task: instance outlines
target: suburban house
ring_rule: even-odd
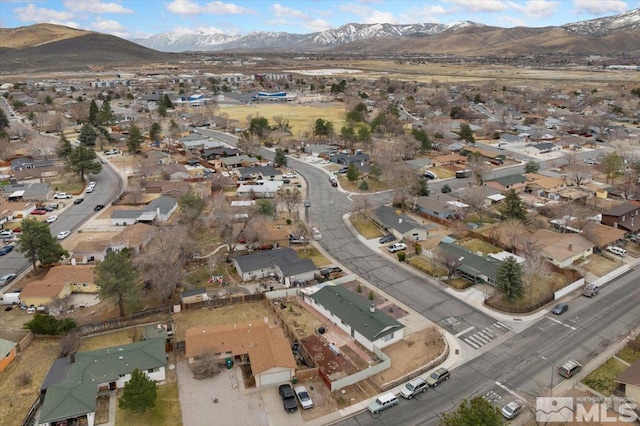
[[[417,210],[421,213],[426,214],[444,219],[448,219],[456,215],[461,210],[469,207],[467,204],[460,202],[457,198],[447,194],[434,194],[433,196],[423,197],[425,196],[418,197],[415,204]]]
[[[525,175],[527,179],[526,188],[526,192],[536,193],[536,195],[545,197],[549,194],[556,193],[567,186],[565,180],[559,177],[551,177],[533,173],[529,173]]]
[[[626,232],[621,229],[613,228],[591,220],[587,220],[586,223],[581,224],[578,218],[566,216],[564,218],[551,220],[553,227],[563,232],[570,232],[579,233],[588,240],[597,248],[604,249],[610,245],[614,245],[618,241],[624,239]]]
[[[635,233],[640,230],[640,204],[632,203],[626,202],[628,203],[622,203],[609,209],[609,210],[602,212],[602,216],[601,223],[612,227],[624,230],[631,233]]]
[[[549,153],[554,151],[558,151],[562,149],[562,146],[558,144],[552,143],[541,143],[530,146],[540,154],[545,153]]]
[[[52,426],[58,422],[80,420],[88,426],[94,426],[98,392],[119,390],[130,380],[132,371],[137,369],[143,372],[154,381],[165,381],[165,370],[167,363],[167,355],[165,349],[165,339],[155,338],[134,343],[86,352],[74,353],[67,357],[56,359],[50,368],[41,387],[41,405],[39,422],[40,426]]]
[[[370,156],[364,153],[358,152],[354,155],[346,154],[341,152],[329,158],[330,162],[347,166],[353,163],[367,164],[370,160]]]
[[[55,299],[66,297],[73,293],[97,293],[98,289],[94,282],[95,277],[93,265],[59,265],[50,269],[47,273],[44,279],[27,283],[24,287],[20,295],[21,302],[28,306],[49,306]]]
[[[269,277],[276,277],[288,287],[297,281],[310,281],[314,279],[317,269],[314,263],[309,259],[301,259],[293,249],[289,248],[280,248],[272,250],[264,250],[238,257],[233,259],[233,263],[242,279],[246,281]]]
[[[149,160],[156,164],[160,164],[163,165],[171,163],[171,156],[167,153],[160,150],[155,149],[151,149],[143,153],[148,160]]]
[[[260,160],[254,157],[249,156],[244,154],[242,155],[221,158],[214,163],[215,165],[219,160],[219,167],[221,168],[230,169],[242,167],[247,167],[260,164]]]
[[[273,181],[269,180],[259,180],[251,184],[240,184],[236,191],[237,195],[240,196],[255,198],[274,198],[277,194],[278,191],[282,186],[284,182],[276,180]]]
[[[385,228],[388,232],[392,232],[395,236],[408,241],[418,241],[427,239],[428,235],[429,229],[435,228],[435,225],[422,225],[410,216],[403,214],[399,210],[392,206],[381,206],[373,211],[380,225]]]
[[[636,360],[614,379],[615,386],[614,395],[625,398],[629,401],[640,401],[640,360]],[[637,407],[635,412],[638,412]]]
[[[86,263],[89,261],[103,261],[107,254],[110,242],[109,240],[93,240],[79,241],[74,248],[70,250],[72,254],[72,258],[81,263]]]
[[[203,287],[185,290],[181,293],[181,301],[183,305],[189,304],[196,303],[209,300],[208,294],[207,293],[207,289]]]
[[[264,322],[229,324],[190,328],[186,330],[185,343],[185,353],[190,363],[195,363],[207,355],[211,355],[221,360],[231,359],[235,364],[250,364],[252,374],[255,379],[256,387],[261,387],[291,382],[295,375],[296,363],[290,345],[281,328],[271,328],[266,317]]]
[[[111,215],[111,221],[113,225],[131,225],[140,222],[152,222],[155,220],[162,222],[166,222],[179,206],[175,198],[167,196],[162,196],[137,209],[121,210],[114,210]]]
[[[30,169],[50,167],[55,165],[55,160],[35,160],[30,157],[19,157],[11,161],[11,168],[13,172],[18,171],[26,169]]]
[[[185,166],[177,163],[172,163],[165,166],[162,171],[163,176],[169,180],[173,181],[180,180],[184,180],[190,178],[191,176],[189,172]]]
[[[485,185],[495,189],[499,191],[504,194],[505,193],[512,189],[516,192],[523,192],[527,184],[527,180],[524,175],[518,174],[513,174],[501,177],[500,177],[485,181]]]
[[[486,186],[474,186],[470,188],[468,187],[457,189],[455,193],[457,197],[466,203],[475,204],[475,200],[481,198],[480,205],[481,207],[486,208],[506,198],[497,189]]]
[[[593,254],[593,250],[594,244],[582,235],[575,233],[559,233],[544,229],[539,229],[531,236],[541,248],[542,253],[549,262],[559,267],[564,268],[569,266],[575,261]]]
[[[243,179],[248,180],[282,180],[283,172],[271,166],[256,166],[254,167],[248,167],[240,168],[236,171]]]
[[[225,146],[220,146],[220,147],[205,149],[201,155],[201,158],[208,160],[212,160],[220,158],[236,156],[240,155],[240,151],[234,148],[229,147]]]
[[[0,373],[6,369],[10,363],[14,360],[17,355],[18,351],[18,344],[15,342],[0,338]]]
[[[58,167],[54,165],[50,165],[52,166],[33,168],[28,168],[17,170],[13,172],[13,177],[17,182],[26,183],[39,183],[44,178],[58,176],[60,171]]]
[[[53,196],[53,190],[49,183],[19,183],[17,184],[11,184],[2,187],[3,195],[10,201],[46,201]]]
[[[311,306],[369,350],[373,350],[373,346],[383,348],[403,339],[404,335],[404,325],[385,313],[375,308],[368,299],[340,285],[326,285],[311,294],[305,294],[302,299]]]
[[[433,163],[435,166],[439,166],[459,164],[465,164],[467,158],[457,153],[450,154],[439,156],[433,158]]]
[[[463,278],[474,283],[488,283],[492,285],[496,284],[497,269],[502,262],[490,256],[481,256],[460,245],[443,239],[443,240],[437,247],[442,251],[443,255],[457,260],[459,264],[454,271]]]
[[[20,218],[26,217],[36,208],[36,204],[31,202],[15,201],[11,201],[7,202],[2,202],[0,205],[0,211],[2,214],[0,218],[1,219],[5,217]]]

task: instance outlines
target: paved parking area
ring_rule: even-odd
[[[184,425],[195,426],[217,424],[228,426],[266,425],[298,425],[303,423],[302,418],[299,412],[289,414],[284,411],[276,387],[270,387],[262,390],[256,389],[244,389],[240,368],[235,368],[230,370],[224,369],[220,374],[213,378],[198,380],[194,379],[186,359],[180,358],[177,363],[179,397],[182,410],[182,420]]]

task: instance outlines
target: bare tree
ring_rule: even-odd
[[[295,218],[293,219],[297,219],[297,208],[302,198],[302,193],[296,188],[292,189],[283,187],[278,190],[277,195],[278,200],[284,203],[284,205],[288,212],[290,217],[291,216]]]
[[[195,379],[199,380],[212,377],[220,373],[221,371],[219,361],[214,354],[207,354],[200,356],[198,361],[191,366],[192,371]]]
[[[451,279],[453,275],[459,266],[462,265],[463,258],[452,252],[448,251],[439,246],[433,251],[433,258],[448,271],[448,279]]]
[[[64,357],[68,356],[79,349],[81,340],[81,336],[80,332],[74,329],[62,338],[60,342],[60,357]]]
[[[127,192],[129,196],[131,201],[137,206],[142,200],[144,196],[144,187],[142,177],[138,176],[128,178],[128,183]]]
[[[525,225],[518,219],[512,218],[503,222],[503,227],[502,227],[505,239],[511,251],[511,252],[515,252],[519,244],[518,244],[522,236],[526,231]]]
[[[215,228],[220,238],[228,246],[227,261],[235,250],[241,235],[244,235],[245,230],[256,214],[256,209],[248,209],[244,210],[245,217],[240,221],[236,218],[239,213],[237,209],[233,210],[225,198],[224,194],[213,197],[211,204],[211,212],[209,218],[211,226]]]
[[[585,164],[579,160],[579,158],[574,154],[568,156],[568,164],[566,167],[567,177],[575,186],[579,188],[590,179],[591,175],[589,170]]]
[[[404,162],[396,162],[383,167],[385,179],[393,189],[393,204],[401,208],[405,208],[410,197],[410,190],[417,177],[415,171],[411,169]]]
[[[484,181],[484,177],[489,169],[488,165],[486,163],[485,158],[481,154],[477,153],[472,153],[467,156],[466,164],[469,170],[471,170],[474,177],[477,185],[483,185]]]
[[[372,205],[370,199],[368,195],[362,195],[364,196],[359,196],[354,200],[353,204],[353,208],[352,212],[356,214],[360,218],[364,220],[369,220],[372,216]]]

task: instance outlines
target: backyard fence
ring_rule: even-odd
[[[260,301],[264,300],[264,296],[261,292],[257,294],[248,294],[230,295],[229,297],[210,299],[210,300],[191,303],[187,303],[183,304],[183,308],[187,310],[188,309],[213,308],[236,304],[253,302]]]
[[[102,322],[88,324],[78,327],[79,332],[83,338],[85,337],[96,334],[133,325],[140,319],[159,314],[170,314],[170,308],[167,306],[163,306],[134,313],[128,316],[110,319]]]
[[[375,344],[372,349],[373,349],[374,354],[383,361],[351,375],[337,380],[331,381],[329,379],[329,386],[331,391],[334,392],[348,386],[352,385],[370,377],[391,367],[391,361],[389,357],[381,351]]]

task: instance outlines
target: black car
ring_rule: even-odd
[[[97,211],[95,212],[102,210],[105,206],[101,204],[99,204],[94,207],[94,211]]]
[[[568,310],[568,305],[565,303],[558,303],[552,310],[551,312],[556,315],[560,315]]]
[[[82,203],[85,200],[82,198],[77,198],[73,203],[77,205],[78,204]]]
[[[3,256],[9,253],[14,249],[14,245],[6,245],[1,248],[0,249],[0,256]]]
[[[380,244],[384,244],[389,243],[396,240],[396,237],[393,235],[391,233],[380,238],[379,241]]]
[[[284,384],[279,386],[279,393],[283,401],[283,406],[285,411],[290,413],[297,411],[298,407],[294,392],[292,388],[289,384]]]

